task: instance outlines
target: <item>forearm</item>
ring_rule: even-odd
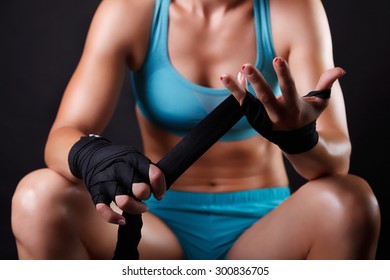
[[[45,151],[45,161],[48,167],[70,180],[76,182],[79,180],[70,173],[68,162],[68,155],[71,148],[84,134],[79,130],[73,127],[62,127],[52,131],[49,135],[48,140],[46,144]]]
[[[310,150],[300,154],[293,154],[293,155],[285,153],[285,155],[296,171],[303,177],[309,180],[321,177],[325,175],[334,174],[347,173],[349,169],[351,146],[349,139],[345,137],[339,137],[335,136],[330,133],[327,134],[319,132],[319,142]]]

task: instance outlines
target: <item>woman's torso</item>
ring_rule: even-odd
[[[182,86],[180,83],[211,95],[215,92],[216,98],[207,95],[204,102],[220,102],[228,93],[222,87],[219,76],[225,73],[237,74],[242,64],[248,62],[267,72],[272,61],[270,50],[273,46],[265,46],[259,43],[259,35],[269,39],[271,34],[264,34],[264,30],[271,29],[255,27],[254,19],[259,20],[260,13],[254,15],[253,1],[232,1],[240,4],[229,10],[215,9],[209,15],[207,10],[200,10],[196,7],[188,6],[190,1],[171,1],[169,8],[169,20],[166,24],[166,61],[161,64],[161,68],[168,68],[176,79],[171,81],[169,76],[161,81],[153,81],[154,73],[158,76],[158,69],[151,73],[141,67],[138,76],[133,77],[138,101],[137,115],[139,122],[146,155],[156,162],[168,152],[180,139],[185,133],[186,123],[185,109],[183,116],[177,115],[184,120],[176,125],[179,129],[175,132],[175,120],[171,128],[169,121],[159,123],[160,116],[149,108],[161,106],[175,112],[176,107],[180,110],[187,97],[180,103],[180,98],[173,90]],[[281,153],[274,145],[252,131],[244,119],[237,126],[237,133],[218,142],[185,172],[173,185],[172,189],[189,191],[214,192],[231,191],[287,185],[287,178]],[[140,93],[148,92],[148,88],[137,85],[137,78],[142,81],[148,78],[163,89],[165,83],[173,86],[172,90],[161,90],[156,97],[160,102],[153,101],[154,105],[148,107],[150,100],[141,98]],[[184,87],[178,94],[189,94]],[[207,114],[212,107],[199,111]],[[172,102],[164,105],[166,98],[171,98]],[[197,105],[187,101],[190,108]],[[144,58],[147,65],[150,53]],[[149,53],[153,43],[153,39],[149,44]],[[157,94],[149,89],[150,95]],[[268,47],[268,53],[263,49]],[[161,42],[161,37],[156,43]],[[202,114],[197,118],[203,118]]]

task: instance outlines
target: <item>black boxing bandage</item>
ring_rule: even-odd
[[[113,145],[108,139],[95,135],[84,136],[74,144],[69,153],[68,160],[70,170],[74,176],[83,179],[95,205],[98,203],[103,203],[109,205],[111,201],[115,201],[115,196],[120,195],[128,195],[133,196],[132,191],[132,183],[136,182],[133,177],[136,172],[143,180],[143,182],[148,182],[148,177],[150,160],[135,148],[130,146],[125,146]]]
[[[156,164],[164,173],[168,190],[172,183],[200,157],[204,153],[240,120],[243,116],[241,108],[239,104],[234,97],[230,95],[197,125],[169,152]],[[137,247],[139,240],[139,235],[135,231],[141,231],[142,221],[133,215],[125,212],[122,213],[126,220],[126,225],[119,226],[117,243],[113,259],[138,259],[138,254]]]
[[[233,95],[230,95],[201,121],[171,150],[156,164],[163,172],[164,172],[168,188],[177,179],[201,156],[227,132],[243,117],[243,114],[239,104],[236,100]]]
[[[119,146],[113,145],[110,141],[105,138],[91,134],[82,138],[72,146],[68,158],[69,166],[73,176],[83,179],[95,205],[98,203],[104,203],[108,205],[115,200],[115,196],[120,195],[128,195],[134,198],[132,191],[132,183],[139,182],[149,182],[149,168],[150,160],[135,148],[130,146]],[[125,217],[127,226],[122,229],[125,238],[118,239],[117,246],[121,246],[126,249],[125,256],[129,259],[139,259],[139,254],[137,248],[141,237],[142,219],[140,214],[129,215],[129,214]]]
[[[281,150],[289,154],[299,154],[310,150],[317,144],[319,137],[316,128],[316,122],[314,121],[300,128],[289,131],[275,131],[272,127],[272,122],[269,117],[264,106],[257,98],[247,91],[247,93],[242,106],[243,111],[252,127],[264,137],[271,142],[279,146]],[[305,96],[313,96],[325,99],[330,98],[330,90],[323,90],[319,91],[312,91]]]

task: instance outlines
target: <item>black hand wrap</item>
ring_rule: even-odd
[[[89,135],[80,139],[71,149],[68,158],[69,166],[73,175],[79,178],[83,179],[92,197],[94,204],[100,203],[104,203],[108,205],[115,200],[115,196],[120,195],[128,195],[134,198],[132,191],[132,183],[143,181],[149,184],[149,168],[150,160],[135,148],[130,146],[118,146],[114,145],[106,138]],[[122,228],[122,234],[127,238],[118,238],[117,249],[119,246],[126,249],[126,251],[115,252],[118,258],[137,259],[139,258],[137,247],[141,238],[142,218],[140,214],[133,215],[125,213],[126,226]]]
[[[247,93],[242,106],[243,111],[252,127],[264,137],[271,142],[277,145],[285,152],[289,154],[299,154],[310,150],[317,144],[319,137],[316,128],[316,122],[314,121],[300,128],[289,131],[275,131],[272,127],[272,122],[269,117],[264,106],[257,98],[247,91]],[[312,91],[305,96],[313,96],[325,99],[330,98],[330,90],[324,90],[320,91]]]
[[[132,183],[136,182],[133,177],[137,172],[144,182],[148,182],[149,174],[148,176],[150,160],[135,148],[130,146],[118,146],[114,145],[108,140],[102,137],[92,135],[81,137],[81,139],[71,148],[68,159],[70,169],[73,175],[83,179],[92,197],[94,204],[101,203],[109,205],[111,201],[115,201],[115,196],[120,195],[128,195],[134,197],[132,191]]]
[[[164,173],[168,189],[172,183],[202,155],[243,117],[241,106],[231,94],[196,126],[169,152],[156,164]],[[129,213],[123,212],[127,224],[119,227],[118,234],[118,239],[113,259],[138,259],[138,254],[137,247],[142,226],[142,222],[141,218],[138,219]]]

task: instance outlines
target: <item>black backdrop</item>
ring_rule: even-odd
[[[56,112],[65,86],[78,61],[90,21],[100,0],[33,0],[0,1],[0,157],[0,259],[17,259],[16,249],[10,226],[11,199],[17,183],[23,175],[35,169],[44,167],[43,152],[47,134]],[[356,1],[339,0],[329,1],[323,0],[333,34],[335,62],[347,70],[347,75],[340,80],[344,90],[353,148],[351,172],[363,176],[372,186],[380,203],[382,215],[382,227],[377,259],[390,259],[390,252],[385,243],[385,235],[389,236],[389,193],[386,178],[390,164],[388,148],[389,142],[386,137],[389,121],[390,89],[389,91],[390,63],[389,47],[390,8],[386,0]],[[133,102],[128,80],[126,80],[118,108],[110,125],[105,134],[115,142],[132,144],[141,147],[137,126],[132,117],[134,113],[127,108],[132,108]],[[302,181],[294,172],[290,171],[294,189]]]

